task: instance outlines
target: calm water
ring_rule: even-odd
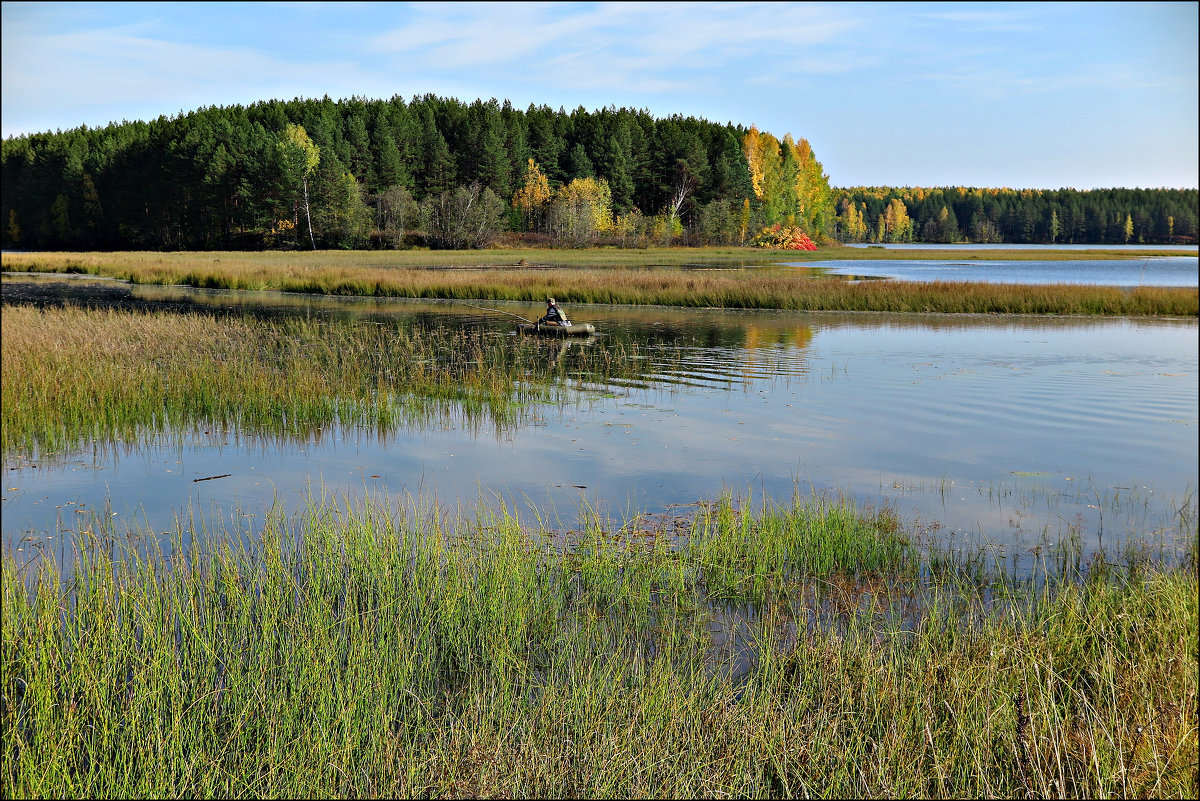
[[[309,493],[431,498],[443,505],[503,500],[532,524],[535,509],[551,527],[573,528],[582,507],[595,509],[619,523],[637,512],[665,513],[724,492],[785,500],[794,490],[844,493],[866,504],[892,504],[903,517],[944,535],[1030,548],[1043,537],[1079,536],[1090,548],[1175,525],[1181,506],[1194,517],[1197,476],[1197,322],[745,312],[577,306],[567,309],[576,320],[594,323],[604,336],[562,347],[604,348],[615,342],[636,341],[657,356],[643,378],[617,385],[580,384],[572,405],[535,409],[523,423],[506,429],[456,416],[390,433],[336,428],[304,441],[256,438],[234,430],[177,434],[132,447],[100,447],[43,458],[4,460],[3,545],[29,555],[38,544],[57,546],[92,512],[160,534],[190,514],[225,523],[258,521],[272,504],[301,509]],[[135,288],[147,303],[235,305],[376,321],[414,319],[478,327],[492,336],[512,336],[508,318],[484,314],[460,304]],[[488,304],[521,315],[537,311],[528,304]]]
[[[867,261],[824,261],[797,263],[797,267],[825,269],[830,273],[863,277],[880,277],[911,281],[983,282],[1017,284],[1094,284],[1125,287],[1148,286],[1177,287],[1200,287],[1200,262],[1195,254],[1137,259],[1122,259],[1087,261],[918,260],[890,259]]]
[[[1175,251],[1197,253],[1198,245],[1152,245],[1136,244],[1114,245],[1079,244],[1017,244],[1013,243],[997,244],[896,243],[875,244],[857,243],[845,243],[846,247],[921,250],[1062,250],[1078,251],[1093,250],[1116,251]]]

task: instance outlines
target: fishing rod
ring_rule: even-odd
[[[464,305],[474,308],[486,311],[504,314],[515,317],[531,324],[537,324],[533,321],[519,315],[500,310],[483,307],[459,301]]]

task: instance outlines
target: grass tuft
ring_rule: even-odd
[[[616,533],[595,524],[567,539],[494,506],[455,515],[397,510],[379,498],[353,503],[319,499],[295,521],[274,517],[261,533],[208,531],[184,552],[182,528],[161,552],[97,524],[65,569],[46,559],[22,570],[3,555],[0,789],[5,796],[412,797],[988,796],[1195,797],[1197,790],[1197,583],[1192,569],[1145,565],[1136,579],[1114,570],[1081,582],[1015,581],[1000,573],[975,581],[967,571],[930,571],[893,516],[822,498],[770,506],[755,514],[725,498],[709,506],[680,543],[635,526]]]

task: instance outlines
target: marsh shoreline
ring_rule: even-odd
[[[754,248],[645,251],[422,251],[356,252],[3,254],[3,271],[93,275],[121,279],[132,283],[353,296],[541,302],[549,295],[568,303],[655,305],[694,308],[785,309],[789,310],[1114,316],[1200,316],[1200,295],[1195,288],[993,284],[960,282],[855,281],[814,271],[804,273],[803,262],[829,260],[833,253],[772,252],[764,259]],[[910,251],[840,248],[837,258],[888,258],[947,259],[953,251]],[[1060,251],[1063,259],[1111,258],[1113,251]],[[1030,258],[1028,251],[989,251],[973,254],[1017,261]],[[1122,258],[1169,254],[1148,250],[1122,253]],[[784,272],[768,265],[786,263],[801,264]],[[556,259],[552,262],[533,263],[527,257]]]

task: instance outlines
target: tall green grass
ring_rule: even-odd
[[[564,397],[573,374],[619,375],[636,371],[642,361],[635,346],[612,345],[596,349],[572,349],[561,357],[546,344],[467,331],[408,329],[396,326],[291,318],[268,320],[230,316],[6,306],[2,318],[2,444],[5,454],[21,449],[59,450],[89,439],[133,441],[149,432],[222,424],[269,435],[308,437],[331,425],[362,426],[383,431],[451,412],[499,426],[512,425],[531,403]]]
[[[50,559],[22,568],[3,556],[2,787],[5,797],[230,797],[503,796],[507,797],[928,796],[1194,797],[1197,792],[1197,590],[1194,530],[1187,564],[1092,572],[1086,580],[1026,582],[927,569],[893,516],[831,501],[795,502],[751,512],[723,499],[701,514],[681,542],[637,524],[616,532],[596,521],[568,537],[522,520],[508,508],[484,505],[452,515],[432,508],[401,511],[379,499],[344,503],[323,499],[296,520],[274,519],[251,540],[242,531],[207,531],[190,553],[181,551],[182,530],[165,553],[139,551],[122,532],[96,524],[65,572]]]
[[[1015,285],[977,283],[820,280],[776,270],[683,270],[687,262],[676,254],[661,267],[646,253],[631,261],[600,251],[575,257],[561,256],[563,269],[513,265],[513,252],[493,252],[405,254],[395,253],[223,253],[3,254],[3,269],[90,273],[149,284],[175,284],[211,288],[284,291],[337,295],[522,301],[540,303],[549,295],[565,302],[763,309],[885,312],[1121,316],[1200,316],[1200,294],[1194,288]],[[748,249],[730,249],[711,256],[715,263],[769,264],[784,259],[777,255],[747,262]],[[857,255],[866,249],[844,249]]]

